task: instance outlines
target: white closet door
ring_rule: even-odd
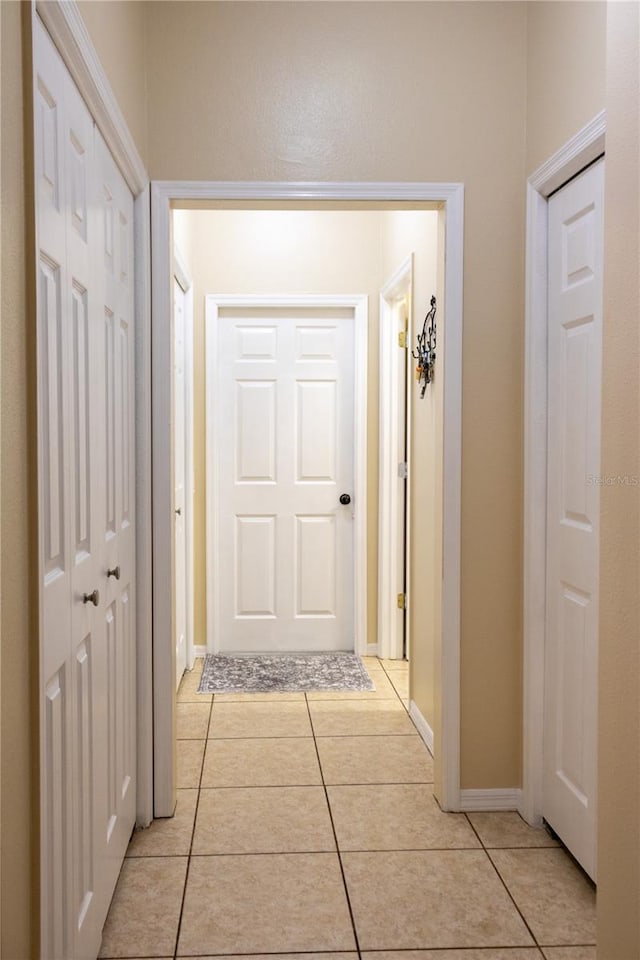
[[[73,762],[74,694],[71,587],[74,556],[71,519],[73,507],[70,481],[72,428],[72,393],[69,372],[71,349],[71,293],[67,265],[66,216],[68,207],[65,158],[66,144],[64,99],[65,70],[42,26],[35,33],[36,76],[35,81],[35,168],[38,215],[37,231],[38,251],[38,354],[40,509],[41,633],[40,660],[42,727],[41,833],[42,843],[42,955],[57,960],[75,956],[73,863],[74,859]]]
[[[114,334],[114,356],[109,356],[104,318],[109,309],[123,331],[132,326],[132,199],[119,174],[112,178],[121,233],[114,245],[120,256],[115,294],[106,295],[106,271],[102,256],[105,222],[98,199],[98,144],[92,118],[38,17],[34,26],[38,279],[38,399],[41,604],[41,760],[42,957],[48,960],[93,960],[99,950],[102,928],[134,818],[135,790],[134,636],[132,626],[133,535],[132,531],[133,475],[132,334]],[[107,524],[107,385],[113,370],[112,422],[116,465],[116,526],[105,536]],[[107,572],[120,563],[119,582]],[[117,624],[115,640],[110,633],[110,613]]]
[[[549,202],[548,400],[547,593],[545,656],[544,772],[543,808],[545,817],[592,878],[596,870],[597,721],[597,669],[599,561],[599,493],[602,337],[602,285],[604,161],[598,162],[553,196]]]
[[[102,606],[105,633],[102,694],[104,706],[106,761],[101,766],[102,810],[101,855],[106,886],[111,896],[135,820],[135,648],[134,589],[135,557],[134,526],[134,456],[133,199],[100,134],[96,129],[96,146],[99,222],[96,253],[103,281],[99,318],[103,367],[100,435],[103,449],[105,505],[101,533],[103,564],[104,602]]]
[[[301,317],[288,311],[256,308],[243,315],[220,315],[213,335],[219,338],[216,386],[218,487],[217,538],[219,581],[218,646],[224,652],[354,650],[353,503],[340,504],[340,495],[354,495],[354,318],[318,308]]]

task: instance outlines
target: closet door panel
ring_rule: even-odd
[[[41,741],[42,934],[43,954],[52,960],[66,960],[74,955],[74,794],[72,769],[73,759],[74,693],[71,666],[71,613],[70,596],[73,559],[70,520],[72,504],[69,486],[71,397],[68,373],[71,346],[69,318],[70,307],[66,247],[66,220],[67,190],[64,159],[65,71],[61,61],[47,34],[41,29],[35,33],[35,171],[38,212],[37,231],[37,305],[39,488],[39,514],[41,614],[40,676]]]
[[[135,635],[132,618],[134,601],[133,580],[135,566],[134,521],[134,444],[133,263],[133,199],[100,134],[96,130],[96,148],[99,176],[98,196],[101,224],[98,233],[100,240],[98,261],[104,265],[101,311],[103,338],[102,434],[103,438],[105,506],[101,536],[109,575],[104,586],[107,607],[107,686],[105,692],[105,714],[108,718],[108,756],[106,794],[109,798],[108,830],[105,839],[105,874],[108,885],[114,886],[135,820]]]

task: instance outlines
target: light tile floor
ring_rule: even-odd
[[[595,960],[595,896],[593,887],[560,846],[545,831],[529,828],[516,813],[443,814],[432,796],[433,762],[407,714],[407,664],[366,658],[377,691],[357,694],[198,695],[200,664],[183,679],[178,698],[178,802],[175,818],[155,822],[132,838],[104,930],[101,957],[157,960],[225,958],[272,960],[366,960]]]

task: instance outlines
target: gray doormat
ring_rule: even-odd
[[[352,654],[329,654],[295,655],[278,655],[249,655],[245,656],[213,655],[206,656],[199,688],[199,693],[238,693],[335,691],[350,690],[361,691],[376,690],[359,656]]]

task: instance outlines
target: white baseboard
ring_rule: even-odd
[[[193,654],[194,658],[204,658],[207,654],[207,649],[206,645],[193,645]]]
[[[420,735],[432,756],[434,755],[434,734],[432,729],[427,721],[414,701],[412,700],[410,704],[409,713]]]
[[[378,657],[378,643],[368,643],[366,647],[366,652],[363,656],[372,657]]]
[[[460,811],[517,811],[521,804],[521,789],[517,788],[507,789],[469,789],[460,791]]]

